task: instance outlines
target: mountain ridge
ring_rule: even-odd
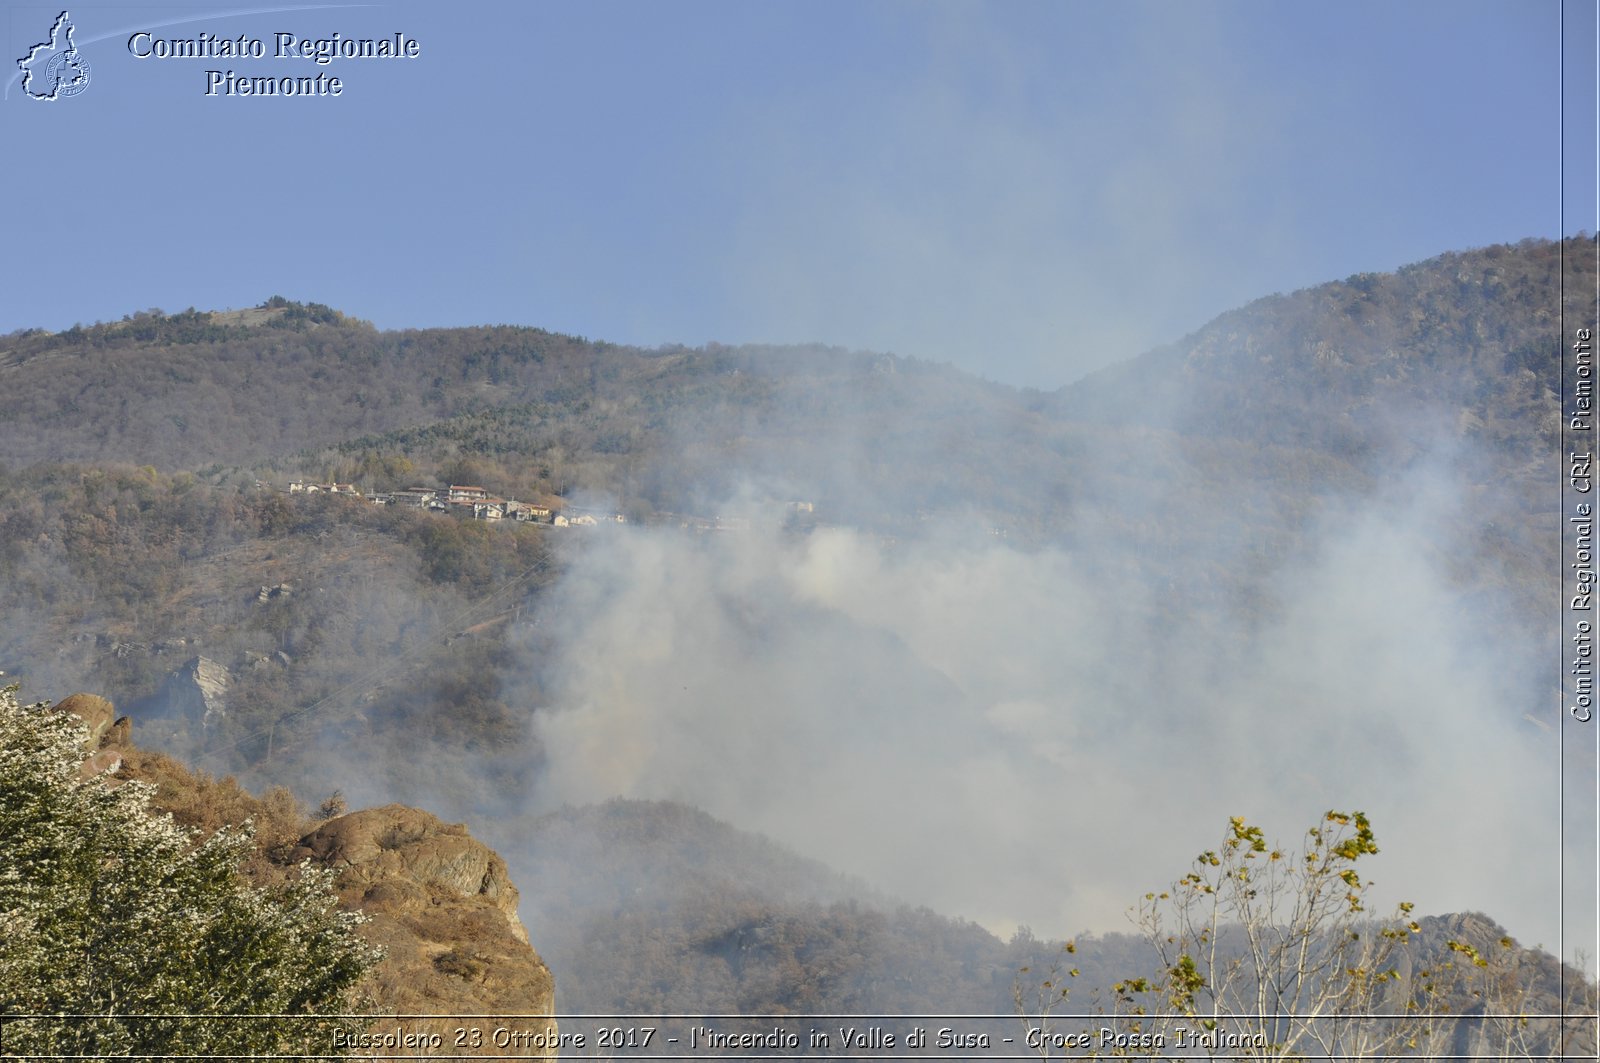
[[[1556,451],[1559,346],[1549,343],[1562,250],[1591,244],[1570,239],[1449,253],[1389,275],[1364,275],[1249,303],[1179,341],[1051,393],[1018,390],[914,359],[821,347],[631,348],[510,325],[387,333],[319,304],[270,303],[232,316],[189,311],[0,341],[0,571],[13,611],[0,656],[33,689],[103,689],[125,705],[158,694],[164,676],[197,654],[230,669],[229,712],[211,729],[185,726],[185,712],[140,724],[165,747],[259,786],[285,781],[307,794],[362,752],[361,801],[432,803],[447,817],[523,824],[522,796],[549,766],[534,722],[559,707],[559,630],[584,618],[554,590],[604,540],[537,527],[505,527],[281,491],[285,480],[305,475],[384,490],[417,484],[479,484],[515,497],[602,497],[651,533],[676,528],[676,517],[803,500],[808,518],[783,524],[779,547],[872,543],[891,569],[929,540],[953,543],[954,565],[997,550],[1018,566],[1047,555],[1086,577],[1072,587],[1149,590],[1151,661],[1180,650],[1189,631],[1245,632],[1211,658],[1236,665],[1291,606],[1308,539],[1351,509],[1399,507],[1419,480],[1447,483],[1473,518],[1427,556],[1485,623],[1533,640],[1548,626],[1556,536],[1543,497]],[[815,897],[785,897],[717,871],[716,905],[659,897],[664,923],[626,912],[592,932],[654,934],[679,952],[628,957],[628,978],[591,970],[573,982],[594,1001],[844,1002],[847,984],[792,981],[799,958],[814,956],[885,986],[885,955],[914,956],[915,927],[951,946],[937,961],[949,984],[997,992],[1005,944],[975,925],[859,906],[819,884]],[[779,615],[785,588],[753,582],[725,593],[740,622]],[[644,805],[632,812],[686,843],[721,831]],[[675,997],[670,972],[687,957],[716,973],[692,995]],[[1586,255],[1567,254],[1569,288],[1592,280]],[[848,951],[855,930],[889,950],[872,959]],[[704,561],[725,530],[703,531],[693,562]],[[1035,707],[973,701],[1021,720]],[[768,621],[752,644],[787,630]],[[887,641],[866,622],[848,630]]]

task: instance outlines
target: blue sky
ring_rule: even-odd
[[[378,4],[242,14],[250,5],[95,6],[70,9],[92,82],[82,94],[45,104],[25,98],[12,75],[0,110],[7,141],[0,331],[116,319],[135,310],[246,307],[275,294],[327,303],[388,328],[515,322],[632,344],[819,341],[939,360],[1006,383],[1052,388],[1187,332],[1248,299],[1472,246],[1595,228],[1594,2],[1567,3],[1568,208],[1561,206],[1561,2],[1264,3],[1192,2],[563,2]],[[304,37],[410,35],[422,48],[417,60],[272,60],[277,31]],[[207,98],[206,69],[258,76],[334,74],[345,83],[340,98]],[[141,28],[160,38],[251,35],[266,42],[267,59],[135,59],[126,38]],[[7,71],[46,33],[61,7],[13,3],[3,10]]]

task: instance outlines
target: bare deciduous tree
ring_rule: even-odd
[[[1088,995],[1088,1009],[1069,1017],[1070,995],[1077,968],[1056,968],[1030,998],[1018,983],[1017,1002],[1028,1026],[1027,1042],[1043,1057],[1227,1058],[1268,1060],[1417,1058],[1449,1051],[1458,1020],[1443,1013],[1461,975],[1454,961],[1424,968],[1410,944],[1421,928],[1405,901],[1387,918],[1373,918],[1365,906],[1370,887],[1357,865],[1379,849],[1369,821],[1363,813],[1330,811],[1309,832],[1297,853],[1269,845],[1261,828],[1233,817],[1219,849],[1201,852],[1190,871],[1165,890],[1144,895],[1131,915],[1151,949],[1148,969]]]

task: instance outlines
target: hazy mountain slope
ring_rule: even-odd
[[[1563,256],[1570,321],[1580,322],[1594,290],[1594,239],[1572,239],[1563,244],[1538,240],[1447,254],[1385,274],[1364,274],[1284,295],[1269,296],[1221,316],[1178,343],[1103,371],[1057,392],[1055,408],[1065,417],[1096,422],[1158,421],[1186,433],[1321,448],[1342,454],[1406,460],[1411,446],[1440,427],[1497,449],[1532,454],[1555,446],[1560,421],[1556,400],[1561,349],[1558,343]]]
[[[1539,241],[1446,254],[1387,274],[1365,274],[1285,295],[1274,295],[1222,315],[1188,338],[1068,386],[1051,397],[1054,415],[1116,433],[1133,424],[1170,428],[1181,441],[1183,468],[1217,474],[1220,494],[1238,496],[1262,488],[1281,502],[1334,491],[1359,494],[1414,480],[1453,479],[1467,537],[1452,561],[1461,580],[1518,599],[1525,615],[1548,619],[1538,606],[1553,593],[1558,533],[1549,498],[1561,419],[1559,399],[1562,347],[1558,340],[1564,263],[1569,324],[1587,320],[1595,286],[1594,238]],[[1278,463],[1270,455],[1294,454],[1322,463],[1322,470]]]
[[[209,770],[292,784],[312,797],[331,758],[357,747],[375,766],[346,786],[355,799],[370,803],[406,798],[434,782],[409,770],[414,750],[425,749],[439,775],[475,780],[451,792],[457,813],[500,780],[532,769],[525,733],[528,704],[509,705],[497,676],[512,663],[501,642],[502,626],[555,576],[543,533],[530,527],[502,527],[321,496],[306,498],[123,467],[43,466],[0,477],[0,575],[9,620],[0,636],[0,664],[33,698],[72,688],[104,689],[139,716],[144,741],[198,760]],[[167,678],[203,657],[228,686],[210,720],[166,702]]]
[[[523,912],[543,954],[559,974],[557,1000],[563,1011],[755,1015],[839,1013],[1013,1015],[1017,990],[1027,999],[1048,978],[1072,989],[1067,1010],[1094,1014],[1112,983],[1151,970],[1147,944],[1130,934],[1081,935],[1069,956],[1058,941],[1043,941],[1024,930],[1005,943],[979,926],[877,896],[759,836],[738,831],[698,811],[668,802],[612,801],[599,806],[563,810],[518,828],[532,864],[523,879]],[[1548,953],[1518,946],[1488,917],[1470,914],[1421,918],[1419,934],[1398,962],[1407,975],[1432,965],[1441,984],[1460,975],[1462,983],[1446,1000],[1448,1012],[1473,1017],[1452,1030],[1458,1051],[1487,1051],[1489,1029],[1481,1029],[1483,978],[1518,979],[1518,1005],[1531,1015],[1555,1013],[1564,973]],[[1450,940],[1472,946],[1495,965],[1493,973],[1481,975],[1449,948]],[[986,1026],[996,1041],[1021,1032],[1021,1018],[1005,1018]],[[1569,1007],[1583,1012],[1583,981],[1568,969]],[[1568,1051],[1585,1051],[1593,1037],[1576,1021]],[[1459,958],[1463,969],[1449,974],[1439,965]],[[1536,1045],[1552,1031],[1541,1027],[1530,1035]],[[1060,1020],[1064,1029],[1097,1024]]]
[[[248,315],[189,313],[0,339],[0,461],[118,460],[176,469],[234,465],[355,480],[383,489],[417,476],[496,482],[509,494],[608,492],[631,514],[714,510],[755,478],[777,495],[818,501],[833,518],[903,531],[916,514],[958,517],[980,510],[1028,542],[1096,529],[1148,557],[1183,547],[1158,536],[1172,522],[1140,519],[1141,498],[1154,498],[1208,544],[1249,542],[1266,557],[1282,555],[1281,535],[1331,492],[1361,493],[1439,455],[1498,489],[1489,520],[1500,539],[1483,549],[1525,552],[1548,538],[1516,513],[1529,507],[1532,471],[1553,446],[1559,349],[1548,342],[1560,289],[1560,244],[1535,241],[1441,256],[1388,275],[1366,275],[1264,300],[1223,315],[1188,339],[1042,397],[911,360],[817,348],[627,348],[517,327],[381,332],[322,307],[288,304]],[[1590,289],[1588,243],[1567,242],[1568,297]]]
[[[1266,560],[1281,559],[1290,531],[1330,496],[1363,495],[1416,471],[1448,465],[1484,491],[1481,552],[1541,558],[1552,538],[1535,517],[1541,470],[1554,445],[1560,348],[1549,342],[1561,286],[1561,245],[1533,240],[1522,245],[1448,254],[1388,275],[1366,275],[1264,300],[1222,316],[1190,338],[1045,396],[979,384],[961,375],[886,357],[868,359],[797,349],[727,349],[672,354],[673,366],[643,391],[604,401],[507,407],[452,417],[435,425],[354,440],[318,454],[315,462],[355,474],[377,455],[398,455],[435,469],[468,454],[488,471],[533,458],[558,487],[602,488],[645,512],[716,504],[752,478],[818,503],[835,518],[902,531],[916,515],[958,518],[981,510],[1022,540],[1120,544],[1147,561],[1203,543],[1208,556],[1235,544]],[[1591,286],[1589,244],[1569,240],[1567,286],[1574,308]]]
[[[597,806],[567,809],[518,826],[516,843],[527,866],[522,910],[545,955],[561,973],[557,997],[564,1010],[773,1013],[878,1010],[897,1012],[955,1010],[1008,1011],[1016,968],[1044,957],[1053,946],[1023,938],[1010,947],[972,923],[909,908],[761,836],[737,830],[697,810],[668,802],[614,801]]]
[[[192,656],[210,656],[234,673],[233,709],[219,732],[179,713],[140,726],[221,769],[310,791],[342,784],[366,801],[427,800],[451,818],[491,806],[512,825],[547,768],[537,731],[562,654],[610,623],[617,636],[593,639],[596,687],[614,701],[634,649],[665,629],[705,655],[689,665],[694,680],[717,670],[707,613],[774,658],[794,647],[828,651],[790,664],[823,691],[838,657],[955,672],[987,631],[1016,631],[1043,598],[1092,615],[1056,646],[1054,671],[1007,647],[950,697],[892,697],[905,687],[864,671],[860,691],[885,692],[879,730],[951,740],[917,711],[970,711],[978,735],[992,710],[1072,709],[1075,744],[1116,743],[1162,712],[1205,739],[1208,697],[1245,671],[1286,614],[1345,630],[1341,613],[1303,595],[1301,579],[1329,546],[1360,535],[1363,515],[1442,534],[1395,554],[1439,577],[1443,617],[1494,632],[1479,654],[1511,676],[1492,711],[1515,722],[1549,687],[1513,651],[1542,637],[1557,572],[1552,491],[1559,245],[1536,242],[1442,256],[1391,275],[1356,278],[1252,303],[1173,345],[1051,395],[1021,392],[914,360],[817,348],[631,349],[512,327],[381,333],[326,308],[276,304],[252,315],[147,315],[105,326],[0,338],[0,579],[10,610],[0,661],[40,689],[105,689],[125,704],[151,696]],[[584,1002],[801,1007],[872,1000],[990,999],[1017,956],[973,924],[844,900],[824,874],[767,854],[687,811],[636,807],[558,816],[529,834],[575,884],[531,885],[571,963],[590,963],[571,983]],[[806,499],[815,512],[745,549],[638,536],[642,572],[660,575],[661,627],[641,626],[625,567],[594,566],[587,595],[547,592],[610,541],[483,525],[274,491],[291,474],[331,476],[385,489],[414,480],[481,483],[507,495],[607,493],[652,536],[676,514],[771,513],[768,503]],[[754,564],[804,562],[806,577],[839,556],[915,609],[927,575],[950,594],[923,611],[968,618],[937,654],[875,652],[898,637],[791,577],[725,578]],[[1339,660],[1261,668],[1283,715],[1341,695]],[[1592,287],[1588,254],[1567,254],[1568,289]],[[573,833],[588,818],[630,841],[606,846]],[[641,859],[672,889],[633,895]],[[707,857],[696,869],[671,866],[678,845]],[[933,981],[897,982],[902,958]],[[749,690],[729,688],[730,713],[749,703]],[[748,689],[787,681],[752,670]],[[687,701],[710,702],[714,674]]]
[[[252,463],[320,442],[332,442],[505,402],[561,397],[594,386],[605,374],[637,369],[638,358],[612,359],[612,368],[601,370],[596,357],[611,348],[530,328],[480,328],[384,334],[324,307],[287,304],[239,323],[240,316],[189,311],[178,315],[151,315],[54,334],[27,332],[0,339],[0,377],[6,384],[0,454],[10,464],[42,460],[130,460],[171,468]]]
[[[931,534],[964,536],[965,548],[1062,546],[1095,581],[1143,588],[1168,619],[1151,637],[1181,639],[1185,620],[1217,632],[1269,625],[1284,607],[1283,571],[1306,562],[1304,530],[1368,500],[1396,506],[1438,484],[1463,516],[1435,550],[1465,603],[1503,628],[1539,634],[1557,568],[1547,485],[1560,350],[1551,342],[1561,246],[1537,241],[1446,255],[1402,270],[1272,297],[1225,315],[1188,339],[1045,397],[912,360],[818,348],[626,348],[517,327],[382,333],[325,307],[280,303],[238,314],[137,315],[121,323],[0,338],[0,459],[16,466],[68,456],[204,470],[199,476],[110,467],[39,467],[11,473],[0,485],[0,576],[14,609],[0,658],[46,688],[103,688],[125,702],[150,696],[188,657],[203,654],[237,673],[240,707],[224,735],[185,739],[228,759],[212,766],[249,772],[271,747],[279,772],[323,748],[302,709],[368,748],[425,737],[451,765],[486,749],[531,769],[517,723],[541,703],[542,641],[531,637],[513,662],[501,626],[452,643],[454,632],[512,613],[560,568],[537,533],[289,500],[218,463],[248,465],[280,486],[290,473],[329,474],[390,488],[414,479],[479,482],[506,494],[606,492],[638,520],[660,513],[713,513],[793,498],[816,504],[806,528],[840,523],[908,541]],[[1589,286],[1592,244],[1568,241],[1568,291]],[[1225,660],[1244,640],[1228,636],[1214,654]],[[538,564],[538,580],[505,589]],[[447,699],[455,724],[431,710]]]
[[[40,460],[123,461],[192,469],[215,464],[251,465],[315,446],[430,424],[443,418],[513,406],[551,413],[572,436],[558,441],[603,453],[625,452],[640,437],[670,429],[675,418],[710,415],[721,422],[748,415],[752,428],[777,409],[809,420],[849,398],[874,365],[909,366],[906,361],[819,348],[729,348],[641,350],[524,328],[486,327],[382,333],[325,307],[289,304],[249,316],[189,311],[173,316],[153,314],[54,334],[29,330],[1,338],[0,459],[13,466]],[[881,402],[923,405],[890,374]],[[990,390],[947,369],[922,372],[961,381],[962,402]],[[780,380],[818,381],[818,392],[795,403]]]
[[[1450,254],[1386,275],[1364,275],[1265,300],[1223,315],[1190,338],[1064,388],[1048,401],[913,360],[811,347],[628,348],[525,328],[493,327],[382,333],[325,307],[284,304],[255,313],[151,315],[59,333],[27,332],[0,338],[0,458],[13,465],[38,460],[122,460],[177,468],[252,463],[314,446],[377,436],[372,445],[420,446],[423,426],[461,415],[478,419],[433,432],[468,450],[588,449],[604,455],[631,453],[670,441],[685,429],[735,455],[746,442],[825,450],[830,434],[882,431],[873,420],[916,421],[922,431],[889,453],[938,461],[958,456],[984,415],[1009,417],[1008,431],[1025,440],[1050,431],[1027,412],[1093,424],[1324,448],[1343,456],[1388,455],[1428,427],[1417,416],[1440,417],[1462,434],[1500,447],[1548,444],[1553,424],[1547,406],[1558,350],[1548,342],[1560,292],[1560,244],[1532,242]],[[1588,242],[1567,241],[1568,292],[1575,308],[1591,285]]]
[[[606,493],[637,520],[659,512],[713,514],[762,497],[813,501],[816,522],[849,524],[900,537],[964,527],[979,543],[996,532],[1017,545],[1064,544],[1091,569],[1157,586],[1175,616],[1271,615],[1270,572],[1294,559],[1301,531],[1332,508],[1446,477],[1468,519],[1441,560],[1480,603],[1546,624],[1556,541],[1546,499],[1560,352],[1552,342],[1561,245],[1533,241],[1441,256],[1390,275],[1359,277],[1264,300],[1222,316],[1190,338],[1047,396],[1020,392],[912,360],[818,348],[625,348],[519,327],[382,333],[327,308],[280,302],[243,314],[141,314],[119,323],[0,338],[0,459],[13,467],[68,458],[207,470],[199,486],[132,487],[127,472],[39,471],[16,477],[0,513],[3,577],[25,591],[18,608],[51,620],[17,626],[3,652],[51,668],[26,642],[39,629],[64,668],[45,678],[138,698],[151,692],[164,670],[116,646],[177,643],[200,634],[200,614],[264,618],[304,608],[297,599],[241,608],[257,587],[336,569],[368,591],[388,564],[413,573],[419,561],[338,547],[338,535],[366,534],[376,517],[306,519],[252,494],[251,476],[220,473],[223,463],[258,468],[280,484],[291,472],[357,478],[378,489],[438,477],[519,495]],[[502,540],[416,521],[388,537],[421,550],[426,582],[490,592],[478,546]],[[244,566],[232,551],[254,536],[292,541],[294,559]],[[231,636],[226,654],[292,652],[294,622],[246,646]],[[1591,287],[1589,242],[1567,241],[1571,298]]]

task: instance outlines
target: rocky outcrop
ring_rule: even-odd
[[[471,836],[463,825],[446,823],[426,812],[396,804],[339,816],[305,835],[289,859],[305,859],[335,869],[342,902],[369,915],[365,934],[387,951],[374,979],[374,995],[396,1014],[499,1016],[494,1020],[403,1019],[400,1030],[453,1038],[458,1029],[480,1028],[484,1042],[474,1045],[469,1038],[453,1052],[502,1056],[507,1049],[493,1045],[495,1030],[515,1030],[524,1036],[514,1053],[521,1058],[556,1058],[559,1036],[555,1019],[554,979],[532,948],[516,912],[518,895],[501,857]]]
[[[131,731],[131,722],[127,716],[117,718],[114,705],[110,700],[96,695],[78,693],[65,698],[53,707],[57,710],[78,716],[87,730],[84,749],[87,755],[81,770],[84,777],[114,773],[122,766],[122,748],[127,745]]]
[[[232,678],[227,668],[217,662],[203,656],[195,656],[167,677],[162,686],[148,704],[150,710],[159,715],[179,719],[208,730],[226,716],[228,689]]]
[[[526,944],[527,935],[516,913],[518,893],[510,881],[505,860],[471,836],[463,824],[448,825],[429,813],[398,804],[339,816],[307,835],[293,857],[309,857],[326,866],[340,869],[340,888],[354,896],[363,909],[402,911],[425,907],[437,893],[484,903],[504,916],[511,933]]]
[[[205,832],[250,818],[255,824],[258,851],[244,869],[252,880],[266,886],[304,860],[335,870],[341,904],[368,915],[362,934],[385,949],[385,957],[370,975],[367,989],[375,1011],[386,1015],[497,1016],[470,1020],[396,1018],[376,1021],[373,1034],[438,1034],[451,1054],[556,1059],[559,1034],[555,1023],[554,978],[532,946],[517,914],[518,893],[500,856],[471,836],[464,825],[446,823],[426,812],[398,804],[341,815],[312,828],[287,790],[253,798],[231,779],[218,780],[191,771],[167,756],[133,747],[128,717],[117,718],[111,701],[81,693],[60,702],[56,709],[78,715],[88,729],[85,774],[104,774],[109,784],[133,778],[155,784],[154,806],[170,812],[182,825]],[[453,1043],[458,1029],[481,1032],[480,1043]],[[496,1030],[517,1034],[516,1047],[495,1046]],[[199,657],[185,668],[202,679],[211,663]]]
[[[115,708],[111,701],[97,695],[78,693],[64,698],[54,706],[57,711],[67,712],[78,716],[88,731],[86,746],[91,749],[97,749],[116,722]]]

